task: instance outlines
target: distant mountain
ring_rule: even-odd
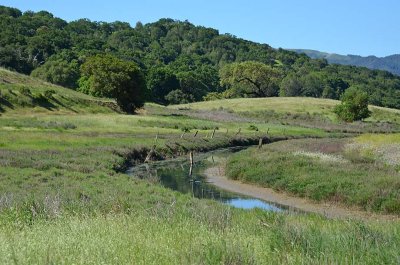
[[[361,66],[366,67],[370,69],[374,69],[385,70],[397,75],[400,75],[400,54],[391,55],[386,57],[380,57],[372,56],[364,57],[356,55],[341,55],[339,54],[322,52],[314,50],[302,49],[289,49],[292,51],[296,52],[300,54],[303,53],[310,57],[314,59],[318,59],[325,58],[329,63],[338,64],[348,65]]]

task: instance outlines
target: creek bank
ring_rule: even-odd
[[[130,167],[144,163],[146,162],[146,157],[148,161],[160,161],[186,155],[190,152],[208,152],[223,148],[238,147],[253,146],[259,144],[260,138],[262,139],[263,144],[267,144],[275,142],[294,139],[311,138],[319,138],[317,137],[295,136],[277,136],[273,137],[267,136],[258,136],[240,137],[236,136],[232,137],[226,136],[222,136],[211,139],[210,138],[190,137],[184,138],[177,141],[168,141],[162,146],[155,145],[153,148],[146,146],[137,147],[126,153],[118,153],[119,156],[123,158],[123,163],[114,165],[114,169],[118,172],[126,172]]]
[[[224,166],[220,165],[207,168],[204,173],[204,174],[210,183],[223,190],[233,192],[270,202],[286,206],[290,209],[297,209],[303,212],[315,213],[330,218],[373,220],[379,220],[388,221],[399,220],[400,216],[372,213],[355,208],[347,208],[343,206],[326,202],[324,203],[317,203],[305,198],[295,197],[283,192],[278,192],[270,188],[261,187],[245,183],[235,180],[228,179],[225,175],[225,170]]]

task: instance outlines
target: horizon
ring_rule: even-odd
[[[44,10],[68,22],[82,18],[86,18],[92,21],[101,21],[108,22],[119,21],[128,22],[132,27],[139,21],[145,24],[155,22],[162,18],[169,18],[182,21],[187,20],[197,26],[210,27],[219,30],[220,34],[228,33],[243,39],[255,42],[267,44],[275,48],[315,50],[332,54],[370,56],[384,57],[400,53],[398,46],[400,42],[400,29],[393,27],[398,21],[395,10],[400,9],[400,4],[392,0],[385,1],[385,5],[377,5],[378,2],[368,3],[358,0],[348,3],[344,0],[340,0],[333,4],[326,1],[310,0],[300,5],[291,5],[295,0],[289,0],[285,3],[279,3],[275,1],[261,2],[257,0],[248,5],[241,5],[223,0],[216,3],[208,4],[212,1],[206,0],[201,3],[187,3],[182,0],[174,0],[168,3],[157,0],[141,3],[119,0],[113,1],[113,6],[109,1],[99,0],[96,9],[89,3],[73,0],[68,3],[52,3],[47,0],[39,0],[27,2],[20,0],[0,1],[1,5],[18,8],[23,12],[30,10],[36,12]]]

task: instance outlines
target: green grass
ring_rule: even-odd
[[[177,109],[188,108],[196,110],[212,110],[223,109],[239,113],[244,112],[273,111],[280,113],[305,114],[305,113],[321,115],[335,121],[336,119],[332,109],[341,102],[337,100],[317,98],[295,97],[272,97],[270,98],[248,98],[228,99],[211,101],[207,101],[187,104],[170,106],[172,108]],[[400,115],[400,110],[386,108],[374,106],[369,106],[373,113],[372,117],[366,120],[377,120],[378,117],[381,122],[386,118],[389,120],[394,120],[399,113]]]
[[[207,111],[226,112],[246,118],[270,123],[299,126],[311,128],[319,128],[329,132],[374,132],[396,132],[400,131],[400,120],[399,118],[400,110],[371,106],[369,107],[372,112],[371,116],[363,122],[349,123],[345,123],[338,121],[336,116],[333,112],[334,107],[341,102],[334,100],[326,99],[295,97],[277,97],[273,98],[246,98],[219,100],[202,102],[171,106],[169,108],[179,110],[207,112]]]
[[[339,220],[328,220],[321,216],[268,213],[259,210],[247,211],[235,209],[207,200],[199,200],[164,188],[157,182],[131,177],[118,171],[125,162],[147,152],[158,134],[157,151],[166,156],[184,154],[190,150],[210,150],[263,136],[268,132],[269,137],[324,137],[336,135],[317,128],[267,122],[220,115],[213,111],[207,111],[211,119],[193,112],[181,111],[150,104],[138,115],[123,115],[99,104],[112,101],[94,98],[71,90],[51,85],[35,79],[0,69],[1,114],[0,121],[0,264],[263,264],[288,264],[357,263],[362,264],[397,263],[399,259],[400,225],[398,221],[386,222]],[[36,101],[48,89],[56,90],[54,97]],[[32,96],[21,95],[26,87],[31,91]],[[209,139],[213,128],[218,128],[214,139]],[[180,138],[184,130],[190,131]],[[235,135],[240,127],[241,135]]]
[[[179,144],[187,149],[202,148],[211,149],[228,145],[227,139],[233,138],[233,132],[225,136],[225,127],[234,132],[239,127],[244,128],[241,136],[252,137],[255,132],[247,128],[249,123],[210,122],[186,116],[137,115],[101,114],[52,115],[48,114],[23,115],[5,113],[0,121],[0,250],[0,264],[10,264],[73,263],[77,264],[120,263],[157,264],[186,263],[193,264],[254,264],[277,263],[295,264],[308,263],[345,263],[349,261],[366,264],[381,262],[394,263],[399,259],[397,249],[400,242],[398,222],[384,223],[331,220],[311,215],[295,216],[233,209],[208,201],[202,201],[162,188],[159,184],[130,177],[115,171],[114,167],[121,164],[128,153],[143,146],[148,147],[154,143],[154,136],[159,133],[158,144],[160,148],[169,145]],[[308,134],[312,136],[328,135],[318,130],[280,125],[272,126],[274,136]],[[201,126],[211,127],[218,126],[219,130],[213,140],[203,138],[212,131]],[[192,126],[191,133],[180,140],[181,126]],[[255,125],[263,130],[270,125],[261,123]],[[192,138],[197,128],[201,131],[198,137]],[[64,124],[73,124],[72,129]]]
[[[0,69],[0,114],[4,112],[22,114],[43,113],[58,113],[63,114],[86,113],[109,113],[114,112],[110,107],[115,108],[115,102],[108,99],[96,98],[77,92],[73,90],[58,86],[24,75],[1,68]],[[50,96],[45,93],[50,91],[55,92]]]
[[[172,108],[187,108],[203,110],[207,110],[226,109],[235,112],[242,112],[246,111],[255,112],[263,110],[273,110],[284,113],[286,112],[297,113],[322,113],[328,115],[332,115],[330,111],[338,102],[338,101],[327,99],[321,99],[297,97],[272,97],[270,98],[243,98],[208,101],[172,106]]]
[[[306,139],[275,143],[264,147],[262,150],[250,149],[239,153],[230,158],[227,165],[227,173],[229,177],[273,188],[277,190],[286,191],[297,196],[310,198],[316,201],[328,201],[349,206],[359,206],[365,210],[395,214],[400,214],[400,181],[399,164],[393,163],[387,163],[373,152],[359,147],[350,140],[330,139],[322,139],[316,140]]]
[[[390,144],[391,145],[396,144],[400,144],[400,134],[365,134],[356,138],[357,143],[366,143],[370,145],[372,144],[373,145],[378,146]]]
[[[30,225],[14,224],[0,227],[0,263],[5,264],[41,264],[45,263],[68,264],[146,264],[396,264],[399,258],[398,247],[400,240],[399,223],[389,223],[329,220],[316,216],[294,216],[264,212],[259,210],[247,211],[232,209],[203,201],[187,199],[184,203],[180,202],[167,204],[159,203],[144,210],[137,210],[130,214],[111,214],[103,216],[57,218],[51,221],[38,221]]]

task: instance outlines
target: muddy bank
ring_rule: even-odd
[[[241,194],[274,203],[280,204],[288,207],[297,209],[301,211],[320,214],[329,218],[356,219],[381,220],[400,220],[400,216],[391,215],[377,214],[371,213],[354,208],[346,208],[341,206],[328,203],[317,203],[307,199],[292,196],[282,192],[277,192],[272,189],[260,187],[253,185],[244,183],[226,178],[224,171],[224,167],[222,166],[217,166],[206,169],[204,173],[210,183],[224,190]]]
[[[231,137],[227,136],[213,138],[214,139],[197,137],[189,137],[181,139],[177,141],[169,141],[161,146],[154,146],[153,148],[147,147],[138,147],[126,153],[120,153],[119,156],[123,157],[123,163],[114,166],[114,170],[120,172],[124,172],[131,167],[145,162],[146,158],[150,161],[159,161],[167,159],[174,158],[185,155],[192,151],[195,152],[207,152],[219,149],[233,147],[239,147],[257,145],[261,137],[263,144],[268,144],[274,142],[293,139],[308,138],[312,137],[271,137],[267,136],[247,137],[241,137],[237,136]]]

